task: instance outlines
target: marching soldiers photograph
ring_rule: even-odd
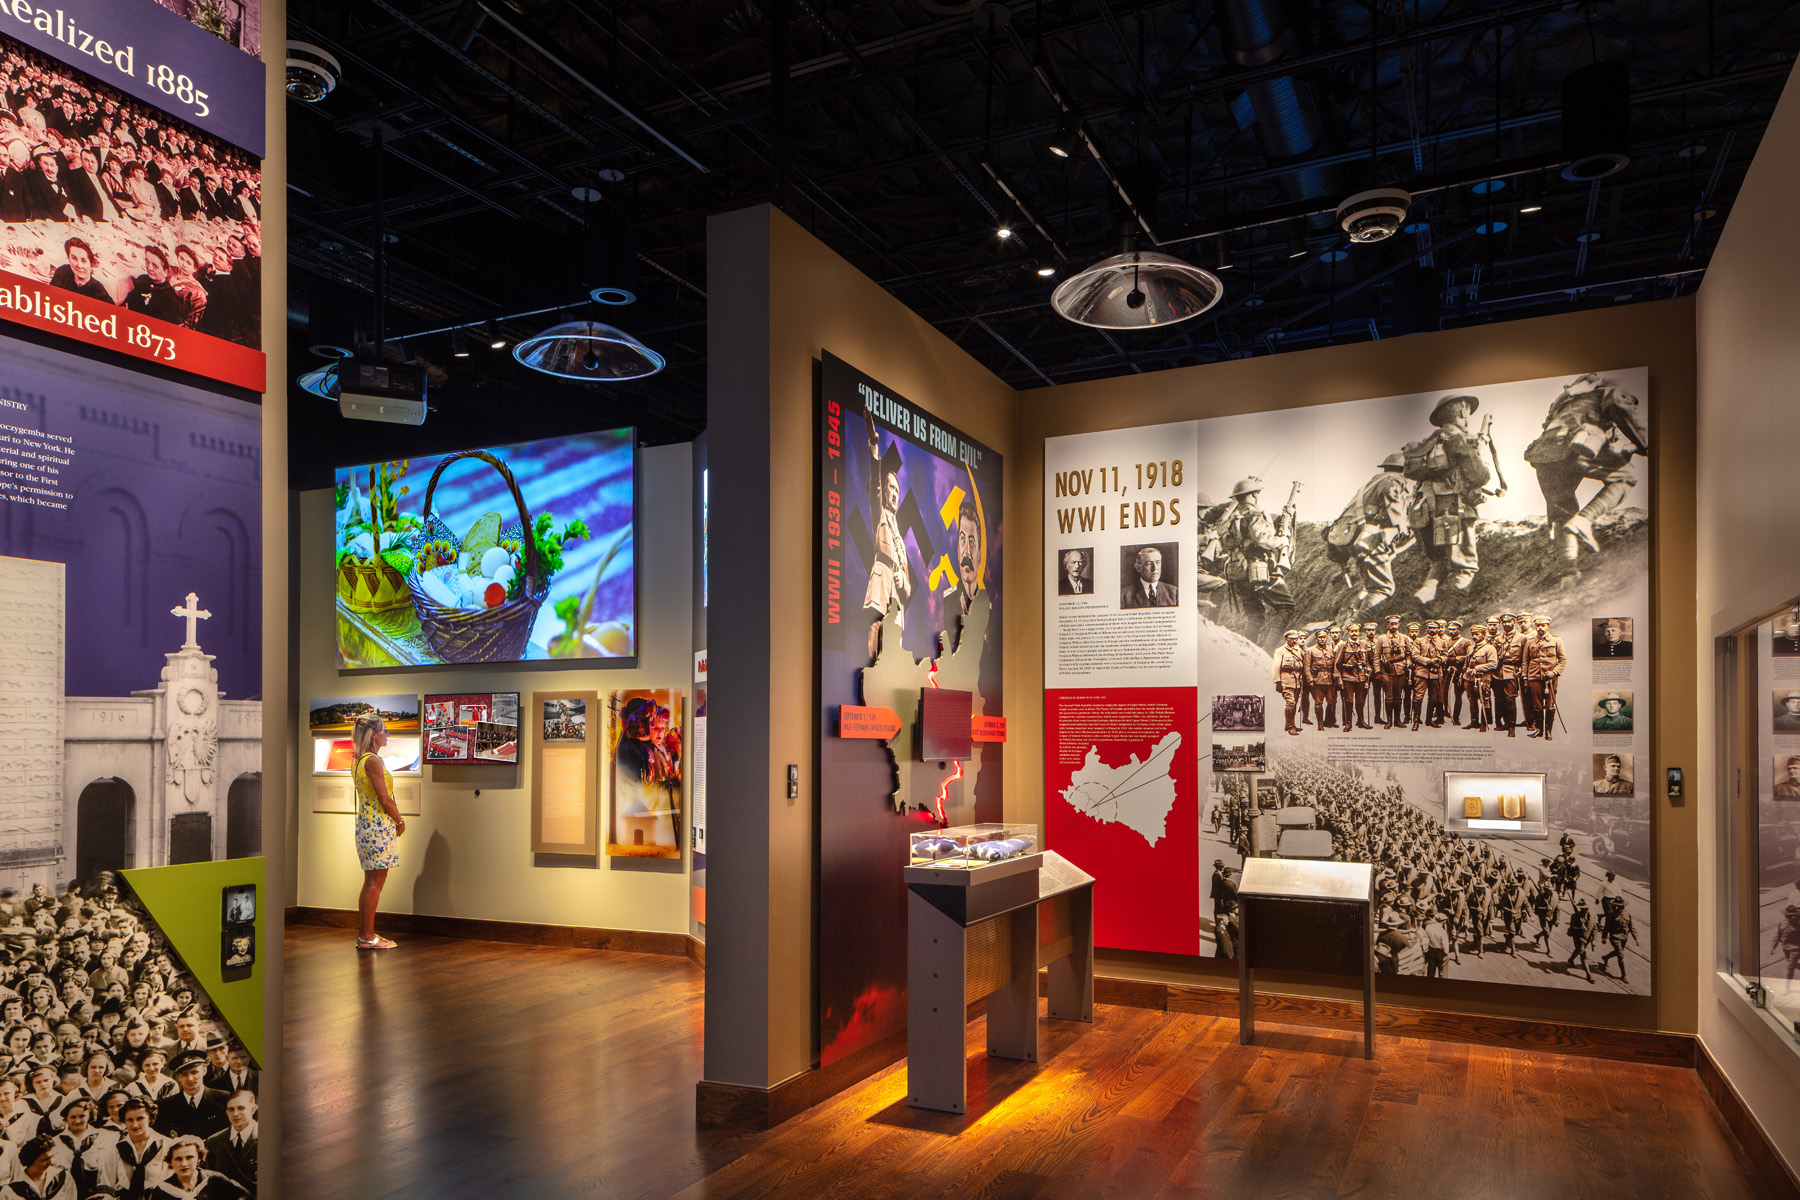
[[[1391,768],[1385,780],[1369,767],[1346,767],[1284,748],[1270,765],[1273,781],[1214,774],[1210,838],[1217,847],[1210,884],[1213,954],[1230,958],[1236,951],[1237,871],[1233,857],[1274,852],[1253,831],[1263,822],[1276,826],[1284,810],[1302,810],[1313,826],[1329,835],[1332,860],[1373,864],[1377,942],[1374,952],[1378,972],[1508,983],[1545,983],[1628,992],[1647,983],[1647,897],[1642,879],[1625,880],[1582,855],[1583,838],[1564,827],[1553,851],[1526,842],[1505,842],[1451,833],[1442,823],[1440,807],[1395,779]],[[1422,769],[1407,778],[1420,783],[1433,777]]]

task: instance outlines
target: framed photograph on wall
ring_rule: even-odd
[[[599,692],[533,692],[530,709],[532,776],[531,848],[534,854],[598,855],[600,781],[598,739],[588,735],[588,716],[598,708]]]
[[[682,855],[682,736],[684,691],[635,689],[610,692],[606,705],[605,763],[609,776],[610,804],[607,816],[606,854],[610,856],[679,859]]]
[[[521,694],[516,692],[425,695],[424,700],[424,733],[423,762],[430,764],[517,765]]]

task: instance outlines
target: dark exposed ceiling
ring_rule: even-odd
[[[290,0],[288,36],[326,47],[343,63],[343,83],[320,105],[289,103],[290,245],[298,347],[353,315],[369,326],[378,122],[392,336],[579,303],[585,294],[583,206],[571,189],[592,186],[635,225],[640,301],[607,317],[669,359],[662,375],[626,385],[556,385],[482,346],[456,360],[443,333],[406,339],[406,354],[449,368],[426,441],[482,441],[498,411],[520,437],[572,424],[638,423],[647,442],[682,440],[705,426],[705,218],[769,198],[1014,385],[1031,386],[1692,292],[1800,46],[1800,6],[1784,0],[1371,0],[1023,0],[1007,5],[977,0]],[[1069,272],[1116,251],[1125,232],[1210,267],[1224,244],[1234,261],[1223,302],[1198,320],[1151,331],[1107,334],[1058,319],[1037,264]],[[1563,180],[1562,81],[1596,60],[1629,64],[1630,165],[1593,185]],[[1414,190],[1413,233],[1349,250],[1330,213],[1348,193],[1383,184]],[[1065,104],[1080,114],[1091,146],[1063,159],[1048,152]],[[335,425],[308,421],[296,452],[331,457]],[[549,312],[502,323],[514,340],[559,319]],[[1516,213],[1521,187],[1542,181],[1543,211]],[[1286,218],[1304,218],[1306,256],[1292,258]],[[1483,195],[1470,186],[1499,171],[1512,186]],[[1005,218],[1020,236],[995,236]]]

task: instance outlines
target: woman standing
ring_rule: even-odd
[[[388,771],[378,752],[389,741],[384,719],[372,713],[360,716],[353,727],[353,743],[357,758],[353,773],[357,800],[356,841],[359,860],[365,876],[359,899],[359,949],[392,949],[396,943],[375,934],[375,914],[388,870],[398,862],[397,838],[405,832],[405,824],[392,797]]]

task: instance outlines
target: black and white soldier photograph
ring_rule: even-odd
[[[1800,657],[1800,608],[1793,608],[1774,620],[1771,641],[1772,654],[1776,657]]]
[[[1172,608],[1179,603],[1177,568],[1180,545],[1175,542],[1149,544],[1130,544],[1120,547],[1120,577],[1121,585],[1119,607],[1123,609]]]
[[[1597,796],[1628,796],[1634,793],[1633,772],[1633,755],[1629,753],[1606,753],[1593,755],[1593,794]]]
[[[1629,617],[1609,617],[1592,619],[1592,657],[1596,660],[1631,660],[1633,656],[1633,619]]]
[[[1090,547],[1065,548],[1057,552],[1058,571],[1057,576],[1057,594],[1063,596],[1092,594],[1094,590],[1093,568],[1094,560],[1094,548]]]
[[[1775,798],[1781,800],[1800,801],[1800,754],[1777,754],[1773,761],[1773,784],[1772,793]]]
[[[1267,770],[1266,738],[1260,733],[1240,734],[1215,734],[1212,741],[1212,770],[1223,772],[1244,772],[1259,773]]]
[[[1215,732],[1263,731],[1265,698],[1260,695],[1225,695],[1212,697],[1212,727]]]
[[[1649,622],[1648,426],[1640,406],[1648,375],[1637,368],[1312,407],[1303,423],[1277,413],[1202,420],[1194,468],[1199,680],[1219,744],[1223,701],[1259,691],[1275,735],[1259,772],[1214,746],[1200,857],[1237,871],[1246,855],[1278,855],[1282,837],[1335,859],[1376,864],[1388,952],[1378,969],[1395,973],[1642,994],[1649,990],[1649,825],[1646,797],[1637,794],[1631,738],[1648,728],[1648,692],[1632,677],[1632,642]],[[1542,774],[1550,845],[1445,830],[1443,771]],[[1203,955],[1236,937],[1228,916],[1214,917],[1202,886]],[[1608,870],[1629,907],[1615,918],[1602,901]],[[1588,914],[1568,929],[1577,900]],[[1623,944],[1610,958],[1609,926]]]
[[[1773,692],[1772,709],[1772,728],[1775,733],[1782,734],[1800,733],[1800,688],[1778,688]]]

